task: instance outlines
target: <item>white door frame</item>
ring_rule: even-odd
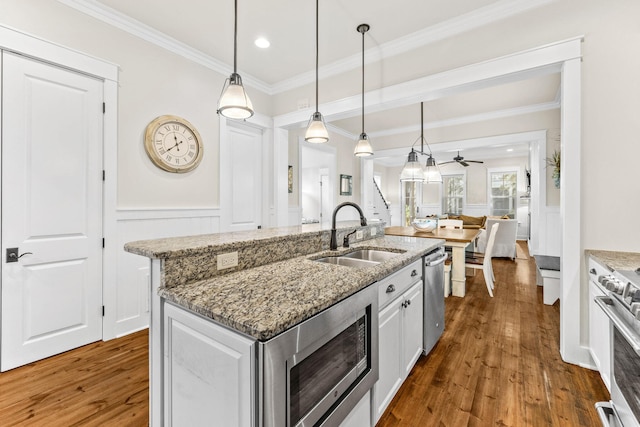
[[[95,77],[103,80],[105,111],[103,118],[103,168],[105,172],[105,179],[103,189],[103,236],[110,236],[113,244],[107,241],[103,253],[103,281],[102,286],[103,304],[106,308],[103,320],[102,335],[104,340],[115,337],[113,330],[116,319],[115,311],[116,305],[116,270],[108,267],[116,265],[118,249],[115,244],[116,228],[117,156],[117,124],[118,66],[71,49],[50,42],[6,26],[0,25],[0,49],[13,52],[58,66]],[[2,184],[0,177],[0,189]]]
[[[261,114],[256,114],[249,119],[240,122],[240,126],[247,126],[262,131],[262,150],[260,154],[262,161],[262,176],[272,178],[274,168],[274,155],[272,122],[270,118]],[[219,175],[219,183],[228,182],[231,176],[231,166],[228,161],[231,157],[229,150],[229,126],[234,126],[233,120],[219,116],[219,158],[220,162]],[[275,226],[276,222],[275,214],[276,210],[274,205],[273,192],[275,187],[271,179],[262,179],[261,222],[262,229]],[[230,209],[232,197],[231,187],[219,184],[220,192],[220,232],[228,231],[231,223],[231,213]]]
[[[314,144],[306,142],[301,136],[298,142],[298,163],[299,167],[297,172],[299,185],[297,189],[299,204],[299,211],[302,212],[302,194],[301,175],[303,167],[302,160],[302,149],[315,150],[332,157],[331,164],[327,165],[328,173],[328,194],[331,200],[331,207],[336,206],[337,196],[335,189],[337,188],[337,148],[330,145],[324,144]],[[320,222],[326,222],[331,220],[331,218],[323,218]],[[328,209],[331,211],[332,207]]]
[[[561,76],[561,130],[562,140],[561,153],[562,163],[561,208],[562,233],[561,280],[561,300],[560,353],[565,361],[584,366],[592,365],[587,345],[583,344],[587,336],[580,323],[587,319],[587,292],[581,292],[582,254],[580,200],[581,202],[580,162],[567,162],[566,159],[581,159],[581,45],[584,35],[576,37],[417,79],[370,91],[364,97],[367,109],[371,113],[441,98],[518,79],[528,78],[551,72],[559,72]],[[277,164],[287,164],[287,129],[306,123],[312,110],[304,109],[274,117],[274,145],[278,150]],[[361,110],[361,96],[355,95],[350,97],[322,104],[320,108],[328,122],[358,115]],[[286,218],[287,192],[276,186],[276,200],[278,225],[286,225],[280,218]],[[362,160],[362,180],[372,179],[372,170],[363,166],[372,161]],[[277,170],[276,181],[286,182],[286,170]],[[363,193],[363,202],[369,199]],[[566,191],[567,187],[571,187],[571,192]]]

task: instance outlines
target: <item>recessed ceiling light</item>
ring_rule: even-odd
[[[257,47],[262,48],[267,48],[270,46],[270,42],[265,38],[263,37],[259,37],[254,42]]]

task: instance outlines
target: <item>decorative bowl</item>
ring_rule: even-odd
[[[437,228],[437,219],[430,219],[416,219],[411,223],[414,229],[419,232],[431,232]]]

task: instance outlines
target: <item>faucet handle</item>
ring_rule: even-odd
[[[345,248],[349,248],[349,238],[352,234],[356,233],[356,230],[353,230],[353,231],[345,235],[343,242],[343,247]]]

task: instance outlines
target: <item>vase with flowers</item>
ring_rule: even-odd
[[[560,188],[560,167],[561,159],[559,150],[555,150],[552,157],[546,159],[547,165],[553,167],[552,177],[554,181],[555,188]]]

